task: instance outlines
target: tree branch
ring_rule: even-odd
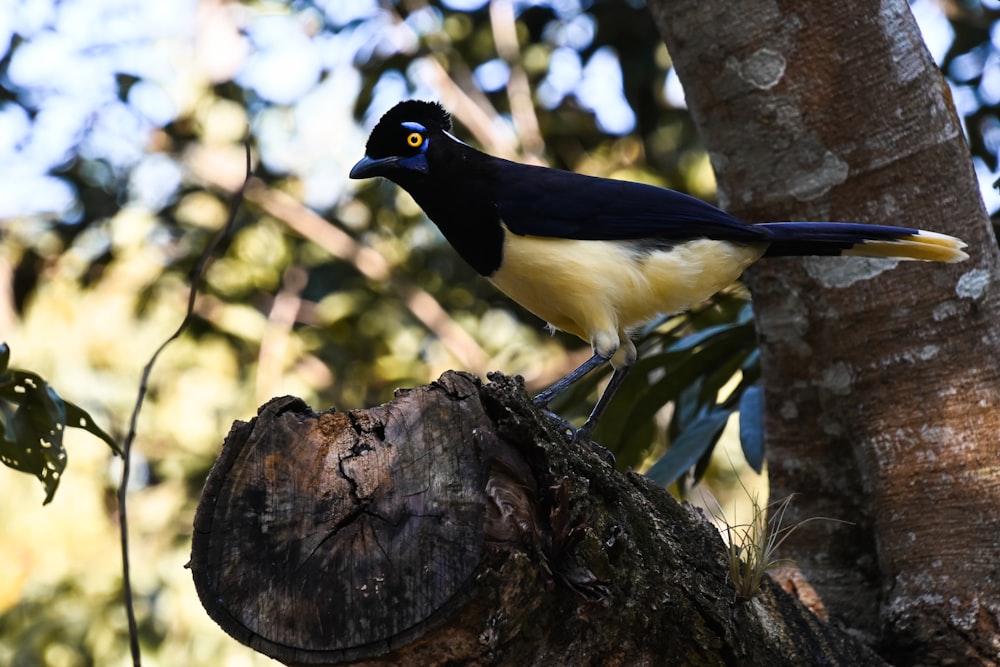
[[[641,475],[616,473],[586,447],[565,444],[549,419],[532,405],[519,381],[495,373],[487,386],[467,374],[448,372],[432,385],[400,392],[392,403],[367,410],[315,413],[297,399],[286,397],[268,402],[250,423],[236,422],[208,479],[196,516],[191,566],[198,592],[209,614],[234,638],[287,664],[425,665],[451,663],[547,665],[558,664],[656,664],[881,665],[865,647],[822,622],[767,579],[761,593],[751,600],[738,599],[728,578],[725,551],[718,533],[698,511],[679,504]]]

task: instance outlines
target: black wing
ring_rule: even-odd
[[[765,231],[746,224],[725,212],[698,199],[672,190],[632,182],[592,177],[565,171],[525,165],[497,159],[490,186],[491,197],[496,204],[501,221],[515,234],[587,240],[628,240],[651,238],[668,242],[700,238],[749,242],[767,242],[770,235]]]

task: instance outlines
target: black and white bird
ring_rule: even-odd
[[[664,188],[512,162],[483,153],[452,136],[450,115],[437,103],[410,100],[398,104],[381,118],[368,139],[365,156],[350,171],[351,178],[385,177],[409,193],[464,260],[500,290],[553,327],[575,335],[591,344],[594,356],[534,399],[541,407],[592,370],[609,361],[615,369],[610,382],[575,438],[586,440],[636,358],[636,349],[627,331],[659,314],[686,311],[737,280],[746,268],[763,257],[830,255],[852,255],[955,263],[967,258],[962,240],[947,235],[911,228],[841,222],[774,222],[750,225],[696,198]]]

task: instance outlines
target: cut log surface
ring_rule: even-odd
[[[855,665],[882,664],[868,649],[819,620],[767,580],[756,599],[738,600],[727,578],[724,549],[717,532],[703,517],[639,475],[618,473],[587,448],[568,444],[557,428],[531,404],[518,380],[495,374],[486,386],[472,376],[451,371],[429,386],[398,392],[393,402],[368,410],[314,413],[299,399],[287,397],[270,400],[250,423],[235,423],[208,478],[196,515],[191,565],[196,588],[209,615],[235,639],[286,664],[435,665],[439,664],[524,665]]]

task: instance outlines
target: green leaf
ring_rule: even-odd
[[[727,332],[743,326],[736,323],[726,323],[708,327],[684,337],[669,347],[667,351],[672,352],[690,350],[707,343],[713,338]]]
[[[704,376],[704,381],[699,398],[706,404],[719,402],[718,396],[720,391],[733,380],[737,373],[741,369],[746,358],[751,354],[752,350],[745,346],[731,349],[731,356],[721,359],[717,366]],[[738,387],[733,391],[739,391]]]
[[[676,481],[698,461],[705,452],[712,449],[720,436],[731,413],[727,410],[710,410],[680,434],[667,451],[647,472],[647,476],[655,482],[664,486],[668,486]]]
[[[40,376],[28,371],[8,369],[9,349],[5,344],[0,344],[0,364],[4,365],[0,373],[0,462],[13,469],[35,475],[43,484],[46,491],[45,504],[52,500],[67,462],[67,456],[63,443],[63,435],[67,426],[82,428],[103,440],[117,453],[121,454],[116,442],[95,423],[88,413],[78,406],[64,401],[52,387]]]
[[[700,400],[702,384],[704,380],[704,376],[700,376],[688,386],[682,390],[675,401],[674,409],[669,428],[669,436],[671,441],[675,440],[683,430],[687,428],[702,415],[706,407]]]
[[[762,471],[765,453],[764,422],[764,393],[761,386],[749,386],[743,393],[739,403],[739,416],[740,437],[742,449],[747,462],[759,475]]]
[[[712,460],[713,453],[724,430],[724,427],[711,440],[710,446],[705,449],[701,456],[695,464],[691,478],[693,484],[697,484],[704,476]]]
[[[689,355],[685,353],[661,353],[638,361],[630,374],[626,379],[615,398],[608,407],[595,435],[598,440],[605,443],[612,443],[611,449],[616,454],[628,452],[638,453],[650,445],[652,431],[646,427],[652,423],[652,417],[672,396],[670,387],[649,383],[649,373],[659,364],[665,365],[667,374],[662,381],[667,381],[674,376],[672,369]],[[659,390],[669,396],[666,400],[650,399],[650,392]],[[649,406],[645,410],[638,412],[634,411],[637,405]],[[678,387],[681,381],[677,380]]]
[[[15,370],[9,373],[13,381],[6,391],[0,390],[6,399],[19,406],[15,414],[15,423],[18,429],[29,429],[40,437],[54,439],[60,447],[65,420],[65,410],[63,402],[56,392],[39,376],[33,373]],[[23,436],[18,435],[18,440]]]
[[[649,386],[649,390],[630,406],[624,423],[633,423],[650,418],[669,401],[674,400],[684,388],[691,385],[696,378],[708,375],[726,359],[742,349],[745,340],[739,328],[726,327],[715,331],[713,336],[703,340],[701,347],[691,352],[672,350],[663,354],[678,359],[678,363],[663,365],[664,377]]]
[[[51,501],[58,486],[61,475],[66,465],[67,457],[62,445],[62,425],[55,426],[45,413],[48,408],[40,402],[28,400],[16,409],[7,421],[4,440],[0,453],[0,461],[12,468],[35,475],[43,484],[46,490],[45,504]]]
[[[96,424],[92,417],[83,409],[71,402],[63,400],[66,417],[66,425],[70,427],[80,428],[89,432],[104,441],[117,455],[122,456],[122,450],[114,439]]]
[[[760,348],[755,345],[753,349],[746,359],[741,367],[744,377],[752,376],[754,381],[759,378],[760,372]]]

